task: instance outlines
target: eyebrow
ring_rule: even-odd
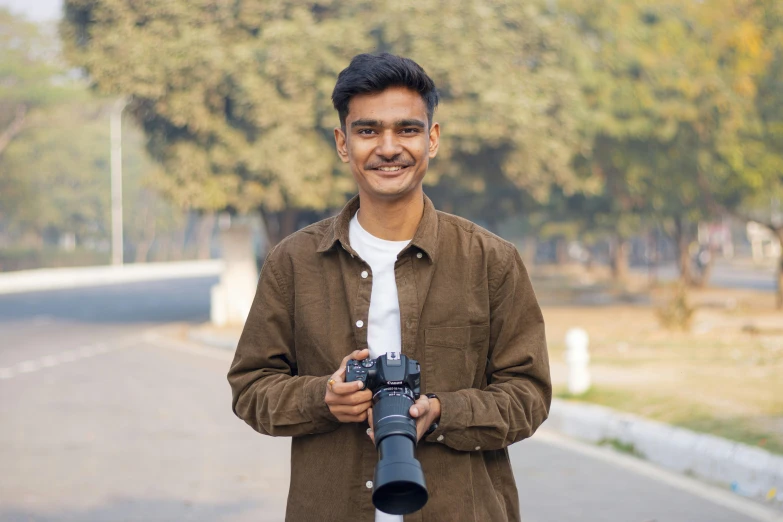
[[[351,128],[362,127],[384,127],[383,121],[370,119],[360,119],[351,123]],[[394,127],[415,127],[424,129],[426,126],[425,122],[417,119],[402,119],[404,120],[399,120],[394,123]]]

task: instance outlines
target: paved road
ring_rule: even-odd
[[[172,322],[203,321],[207,319],[209,287],[214,278],[195,279],[0,296],[0,464],[0,521],[93,522],[138,521],[269,522],[282,520],[288,481],[288,440],[259,436],[233,416],[225,376],[231,353],[178,340]],[[604,522],[748,522],[756,520],[698,492],[694,492],[555,439],[543,437],[512,446],[512,459],[519,485],[522,508],[527,522],[597,521]]]

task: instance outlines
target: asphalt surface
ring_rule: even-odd
[[[209,288],[215,277],[0,296],[0,491],[0,522],[33,521],[113,522],[118,521],[189,521],[268,522],[283,520],[288,481],[288,440],[261,436],[235,418],[230,408],[230,393],[225,376],[232,353],[176,339],[169,323],[202,322],[208,319]],[[512,459],[525,522],[597,521],[602,522],[746,522],[756,520],[715,499],[623,465],[546,439],[537,438],[512,446]]]

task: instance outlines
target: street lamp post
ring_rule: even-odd
[[[122,196],[122,113],[127,104],[127,98],[121,98],[113,104],[110,115],[110,134],[111,148],[110,158],[111,180],[111,211],[112,233],[112,265],[123,266],[123,219]]]

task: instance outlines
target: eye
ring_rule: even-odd
[[[357,132],[357,134],[362,135],[371,135],[375,133],[376,132],[372,129],[367,128],[365,129],[359,129]]]
[[[411,127],[409,128],[405,128],[400,131],[404,134],[417,134],[419,133],[419,129],[415,127]]]

